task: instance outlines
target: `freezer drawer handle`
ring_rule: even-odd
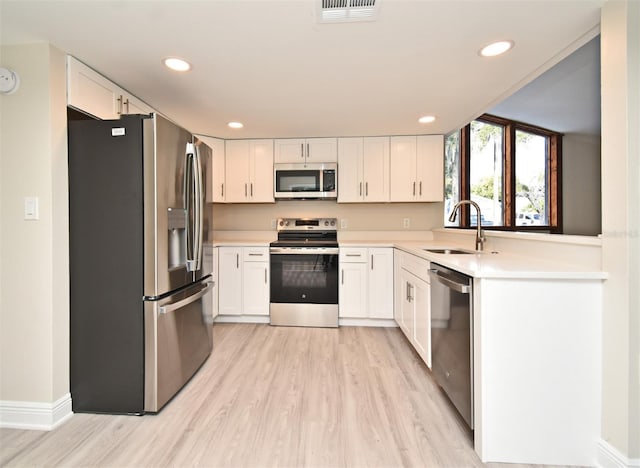
[[[165,314],[181,308],[200,299],[205,295],[213,288],[214,284],[213,282],[206,282],[207,286],[203,289],[197,293],[193,295],[179,301],[163,306],[159,306],[159,314]]]

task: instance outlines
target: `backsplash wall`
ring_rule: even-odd
[[[335,201],[293,200],[284,200],[271,204],[208,204],[213,213],[213,229],[219,231],[256,231],[275,230],[271,221],[286,217],[334,217],[339,219],[339,229],[346,231],[410,231],[414,230],[425,231],[443,227],[443,203],[385,203],[339,204]],[[403,228],[405,218],[409,219],[410,228]],[[346,228],[341,224],[342,220],[346,221]]]

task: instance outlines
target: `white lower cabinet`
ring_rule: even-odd
[[[219,247],[219,311],[220,315],[242,315],[242,294],[243,290],[241,261],[242,261],[242,247]]]
[[[219,247],[219,291],[218,306],[220,315],[269,315],[269,296],[270,292],[269,265],[269,247]]]
[[[212,294],[205,297],[205,309],[210,315],[212,321],[218,314],[218,293],[219,289],[218,280],[218,249],[210,245],[205,245],[204,250],[203,260],[205,268],[211,271],[211,278],[213,285]]]
[[[339,318],[393,319],[393,248],[341,248],[339,261],[340,269],[339,296]]]
[[[399,276],[395,289],[397,304],[395,319],[401,329],[425,363],[431,369],[431,324],[430,301],[430,285],[428,273],[430,266],[428,261],[407,253],[399,251],[396,256],[396,270]]]
[[[260,247],[244,247],[244,252],[242,290],[243,314],[248,315],[269,315],[270,282],[269,275],[269,255],[268,248]]]

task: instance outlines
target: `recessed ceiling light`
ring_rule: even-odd
[[[243,128],[244,125],[240,122],[230,122],[226,125],[229,125],[227,126],[234,129],[238,129]]]
[[[510,40],[504,40],[492,43],[482,48],[479,52],[480,56],[489,57],[500,55],[508,51],[514,46],[514,42]]]
[[[435,121],[436,119],[436,117],[431,115],[426,115],[428,116],[423,116],[418,119],[418,122],[424,124],[431,123]]]
[[[173,57],[169,57],[163,60],[164,65],[172,70],[183,72],[191,70],[191,65],[183,59]]]

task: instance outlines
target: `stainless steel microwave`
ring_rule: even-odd
[[[313,164],[274,164],[274,195],[276,199],[337,199],[337,163],[315,163]]]

